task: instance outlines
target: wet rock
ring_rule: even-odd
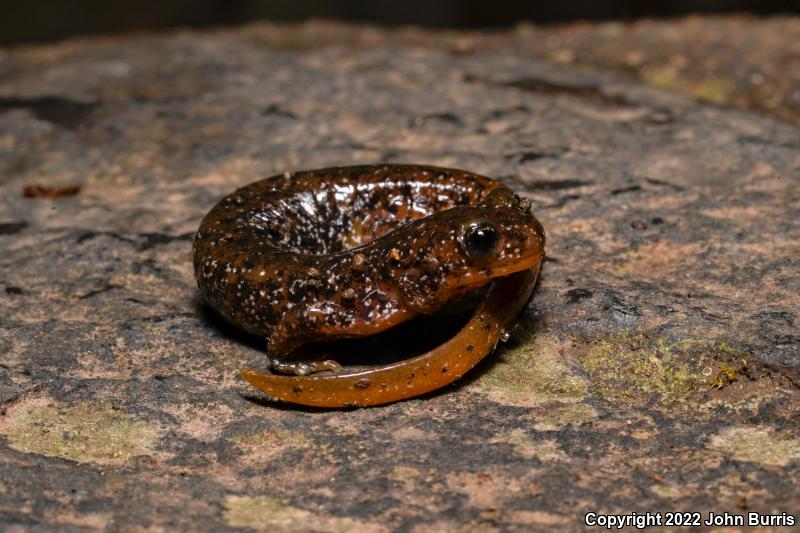
[[[456,33],[399,32],[321,25],[311,34],[302,27],[253,26],[237,29],[74,41],[0,52],[0,403],[0,483],[8,487],[0,513],[2,526],[189,529],[292,528],[311,519],[319,529],[516,528],[562,529],[580,523],[584,512],[689,509],[723,511],[799,511],[800,317],[797,243],[800,239],[800,145],[791,110],[766,114],[703,104],[685,95],[685,84],[670,93],[619,74],[616,68],[588,70],[543,61],[521,27],[515,34],[471,34],[468,54]],[[255,179],[298,169],[379,162],[425,163],[463,168],[501,178],[531,201],[548,234],[548,253],[534,299],[507,342],[459,385],[422,398],[378,408],[343,412],[293,408],[270,401],[238,378],[239,369],[266,366],[264,343],[225,324],[199,301],[190,261],[191,237],[204,213],[224,194]],[[788,42],[793,20],[734,20],[751,37]],[[614,27],[620,47],[605,53],[622,57],[627,39],[644,40],[637,26],[593,26],[598,43]],[[81,185],[75,195],[26,198],[21,191],[28,185]],[[708,21],[662,23],[687,35]],[[704,58],[723,52],[713,43],[695,52]],[[575,40],[576,27],[548,34]],[[580,53],[576,57],[608,66],[600,56]]]

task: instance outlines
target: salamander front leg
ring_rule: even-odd
[[[335,373],[339,372],[342,368],[340,364],[333,360],[310,361],[296,360],[287,360],[287,356],[291,355],[302,343],[286,335],[282,328],[276,328],[276,330],[267,340],[267,350],[270,355],[269,368],[274,372],[282,374],[302,376],[328,371]],[[292,359],[295,359],[296,355],[292,355]]]

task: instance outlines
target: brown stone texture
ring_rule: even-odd
[[[800,168],[798,19],[738,17],[517,29],[501,34],[378,29],[320,23],[102,38],[0,51],[0,528],[26,530],[207,530],[328,531],[575,530],[587,512],[800,512]],[[426,397],[376,408],[346,411],[306,410],[271,401],[238,378],[239,369],[265,366],[264,346],[223,323],[199,300],[190,261],[192,235],[205,212],[223,195],[258,178],[291,170],[380,162],[419,163],[462,168],[499,178],[530,198],[548,234],[548,253],[534,298],[509,341],[459,384]],[[71,193],[26,197],[22,189],[34,185]]]

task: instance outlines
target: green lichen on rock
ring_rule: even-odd
[[[225,507],[224,518],[230,527],[247,528],[277,532],[313,531],[335,533],[353,531],[367,531],[374,532],[383,531],[383,527],[373,526],[345,517],[335,517],[319,515],[312,512],[291,506],[277,499],[263,496],[247,496],[231,495],[226,498],[224,503]]]
[[[668,499],[674,501],[676,501],[686,494],[687,490],[686,488],[675,484],[658,483],[650,486],[649,490],[660,498]]]
[[[755,381],[769,376],[769,372],[746,352],[734,349],[725,344],[705,339],[686,339],[671,344],[661,339],[651,341],[641,334],[624,333],[593,343],[581,358],[581,365],[589,376],[591,391],[606,400],[627,400],[644,403],[655,399],[668,403],[680,403],[709,401],[713,399],[709,392],[722,389],[739,380]]]
[[[307,511],[289,506],[273,498],[252,496],[228,496],[225,502],[225,520],[231,527],[244,527],[256,529],[271,529],[275,531],[289,531],[303,523],[309,514]]]
[[[598,418],[599,414],[592,406],[582,402],[553,402],[555,403],[545,405],[534,414],[532,416],[535,421],[535,429],[542,431],[552,431],[559,430],[567,426],[572,425],[578,426],[584,423],[589,422]]]
[[[566,401],[582,399],[589,392],[586,380],[577,369],[571,367],[562,354],[557,342],[550,338],[537,338],[517,348],[504,352],[494,365],[479,380],[480,390],[499,403],[524,407],[537,405],[552,401]]]
[[[10,409],[9,418],[0,428],[0,432],[6,436],[10,445],[20,451],[68,459],[80,462],[121,463],[134,456],[152,454],[153,445],[159,434],[154,425],[137,419],[106,404],[95,404],[87,402],[70,405],[49,405],[36,401]]]
[[[732,427],[724,430],[709,440],[708,447],[721,452],[737,460],[753,462],[771,465],[784,466],[793,461],[800,460],[800,439],[784,436],[767,426],[756,426],[754,427]]]
[[[701,101],[723,104],[729,103],[738,92],[733,78],[726,76],[708,76],[702,79],[692,79],[681,74],[681,70],[673,65],[668,65],[663,67],[646,69],[642,70],[642,77],[645,82],[655,86],[689,94]]]

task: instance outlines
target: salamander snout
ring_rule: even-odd
[[[468,261],[473,267],[498,269],[510,272],[526,268],[533,258],[539,258],[543,253],[545,241],[544,229],[528,209],[523,209],[519,207],[502,206],[498,207],[486,207],[480,210],[479,216],[467,221],[463,224],[459,243]]]

